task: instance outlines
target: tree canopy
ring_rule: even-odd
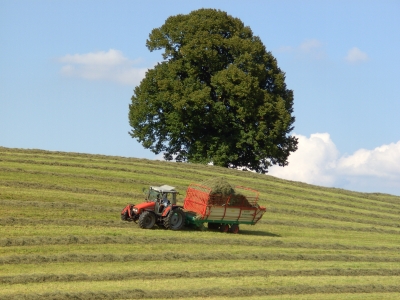
[[[161,27],[153,29],[146,44],[150,51],[164,49],[163,60],[147,72],[145,77],[135,89],[129,107],[130,135],[156,154],[163,153],[166,160],[186,161],[197,163],[212,163],[219,166],[230,167],[244,167],[262,173],[267,172],[269,166],[276,165],[285,166],[290,153],[297,150],[297,138],[289,135],[292,130],[295,119],[293,115],[293,92],[286,87],[284,73],[279,69],[276,59],[268,52],[258,36],[254,36],[250,28],[241,21],[220,10],[208,9],[200,9],[185,15],[170,16]]]

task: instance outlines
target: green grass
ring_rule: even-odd
[[[0,147],[0,299],[136,299],[141,298],[164,299],[178,298],[185,299],[293,299],[400,299],[400,197],[384,194],[368,194],[287,181],[269,176],[211,166],[175,163],[129,158],[35,150],[12,149]],[[242,225],[238,235],[189,229],[176,232],[163,229],[143,230],[133,223],[121,222],[119,213],[127,203],[139,203],[143,201],[142,188],[152,185],[169,184],[181,191],[177,201],[182,204],[187,186],[218,176],[224,177],[233,185],[247,186],[260,191],[260,204],[268,208],[262,220],[254,226]]]

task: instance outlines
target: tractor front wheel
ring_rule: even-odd
[[[167,229],[176,230],[180,230],[184,227],[185,221],[185,214],[182,210],[181,208],[175,208],[177,209],[172,210],[165,219],[164,221],[164,225]]]
[[[125,213],[121,214],[121,220],[126,221],[127,221],[129,216],[127,210]]]
[[[146,229],[150,229],[154,227],[156,221],[156,217],[155,214],[149,211],[145,211],[140,215],[138,223],[140,228]]]

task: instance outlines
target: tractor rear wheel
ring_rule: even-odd
[[[154,227],[156,221],[156,217],[155,214],[149,211],[145,211],[140,215],[138,223],[140,228],[146,229],[150,229]]]
[[[177,209],[172,210],[165,219],[164,221],[164,225],[167,229],[176,230],[180,230],[184,227],[185,221],[185,214],[182,210],[181,208],[175,208]]]

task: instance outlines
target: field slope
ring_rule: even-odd
[[[255,299],[400,299],[400,197],[383,194],[366,194],[281,180],[270,176],[216,167],[128,158],[35,150],[12,149],[0,147],[0,299],[124,299],[163,298]],[[192,182],[200,182],[213,177],[224,177],[233,185],[247,186],[260,191],[260,204],[267,207],[267,212],[256,226],[242,226],[238,235],[217,232],[188,229],[176,232],[163,229],[143,230],[133,223],[121,222],[120,210],[129,203],[139,203],[144,199],[142,188],[152,185],[168,184],[180,190],[179,203],[183,200],[187,186]]]

